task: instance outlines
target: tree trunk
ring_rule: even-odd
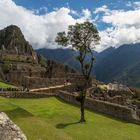
[[[82,123],[86,121],[85,118],[85,102],[87,90],[89,78],[89,76],[87,77],[85,77],[85,82],[82,92],[80,103],[80,105],[81,117],[80,122]]]
[[[81,123],[86,121],[85,118],[85,113],[84,106],[85,100],[85,96],[83,96],[80,102],[80,106],[81,108],[80,109],[81,113],[81,117],[80,121]]]

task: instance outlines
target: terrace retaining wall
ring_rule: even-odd
[[[46,93],[48,94],[44,93],[32,92],[26,92],[22,91],[24,92],[19,91],[21,92],[15,91],[7,91],[5,92],[0,92],[0,96],[10,98],[45,98],[50,96],[54,96],[54,94],[50,93]]]
[[[109,115],[110,115],[117,118],[130,122],[138,124],[140,124],[140,117],[136,111],[137,110],[134,110],[125,106],[120,105],[103,101],[98,100],[89,98],[86,98],[85,105],[85,107],[93,111],[95,111]],[[11,91],[7,92],[0,92],[0,96],[11,98],[44,98],[52,96],[56,96],[70,103],[77,104],[75,105],[80,105],[78,101],[76,99],[76,95],[70,93],[65,91],[59,90],[59,92],[58,89],[51,92],[46,93],[42,92],[22,92],[14,91],[16,92]]]
[[[95,111],[109,115],[110,115],[117,118],[131,122],[135,123],[140,124],[140,116],[138,116],[136,111],[132,109],[127,107],[128,106],[124,106],[116,104],[103,101],[93,99],[89,98],[86,98],[85,105],[85,107],[91,110]],[[59,91],[58,96],[62,99],[68,102],[75,104],[80,105],[78,101],[76,99],[76,95],[74,95],[64,91]]]

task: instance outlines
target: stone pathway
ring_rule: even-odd
[[[55,89],[65,87],[71,85],[71,83],[66,83],[68,84],[62,85],[52,86],[43,88],[31,89],[30,92],[33,92],[44,91],[52,89]]]

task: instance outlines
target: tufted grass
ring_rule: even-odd
[[[139,140],[140,138],[140,126],[122,121],[117,119],[112,118],[108,116],[100,114],[86,110],[86,114],[87,122],[83,124],[79,124],[77,121],[79,120],[79,108],[75,106],[66,103],[54,97],[50,97],[52,98],[34,99],[12,99],[0,98],[0,111],[2,111],[6,112],[11,119],[19,126],[20,126],[28,138],[28,140],[84,140]]]

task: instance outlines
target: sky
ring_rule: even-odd
[[[59,47],[54,41],[56,36],[57,32],[63,31],[67,31],[68,25],[73,25],[78,22],[81,23],[87,20],[91,21],[92,23],[96,25],[97,29],[99,30],[99,34],[101,38],[100,44],[96,47],[96,51],[101,51],[109,47],[114,47],[116,48],[124,44],[140,43],[140,0],[0,0],[0,30],[12,24],[20,27],[25,37],[30,43],[34,49],[43,48],[51,48],[53,49]]]

